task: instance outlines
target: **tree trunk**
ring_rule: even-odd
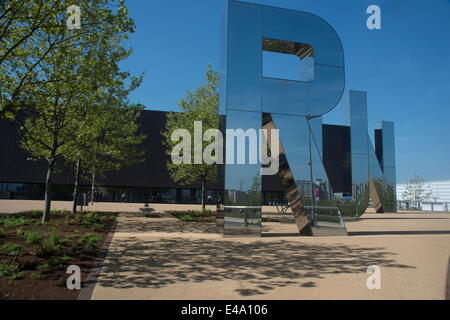
[[[48,222],[50,218],[51,199],[52,187],[52,179],[54,164],[54,158],[51,158],[49,161],[46,178],[45,199],[44,206],[44,210],[42,218],[42,223]]]
[[[75,182],[74,186],[73,199],[72,210],[72,214],[75,214],[77,209],[78,195],[78,190],[79,180],[81,168],[81,159],[78,159],[76,165]]]
[[[92,178],[91,195],[91,204],[93,207],[94,203],[94,197],[95,181],[95,170],[94,168],[92,174]]]
[[[201,183],[202,187],[201,192],[201,200],[202,210],[205,210],[206,207],[205,202],[205,183],[206,177],[203,175],[201,178]]]

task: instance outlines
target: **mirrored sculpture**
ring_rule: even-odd
[[[374,151],[368,138],[366,97],[364,93],[353,91],[347,94],[351,129],[345,144],[351,145],[341,161],[350,187],[338,185],[328,174],[334,161],[324,161],[324,128],[321,116],[336,107],[342,97],[345,85],[344,53],[341,41],[333,28],[321,18],[309,13],[229,0],[224,13],[220,75],[221,79],[219,110],[224,119],[221,129],[227,131],[224,181],[225,191],[223,214],[219,217],[218,226],[223,226],[223,235],[228,236],[260,236],[262,228],[261,218],[262,198],[261,159],[254,160],[248,152],[249,146],[266,144],[270,146],[270,141],[260,141],[261,137],[251,135],[250,129],[280,130],[278,136],[280,149],[278,174],[300,235],[347,235],[342,215],[360,216],[366,209],[371,199],[376,207],[381,203],[384,210],[391,209],[392,203],[388,200],[395,182],[395,153],[393,141],[393,125],[385,121],[376,136],[382,146],[378,152]],[[298,62],[298,80],[263,76],[263,52],[293,56]],[[240,143],[245,146],[245,163],[235,162],[239,146],[238,138],[227,133],[243,129],[244,137]],[[336,194],[333,190],[333,184],[341,191]],[[376,194],[369,196],[375,190]],[[340,132],[347,130],[343,127]]]

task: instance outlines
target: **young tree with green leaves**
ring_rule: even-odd
[[[423,178],[415,174],[413,178],[407,183],[405,187],[405,191],[402,194],[402,198],[405,199],[403,200],[420,202],[431,198],[432,194],[432,190],[428,187],[426,186]]]
[[[41,30],[43,45],[53,43],[54,39],[60,39],[65,44],[51,51],[41,59],[34,71],[33,80],[35,84],[28,93],[31,107],[22,109],[22,113],[17,117],[22,135],[21,144],[31,155],[33,159],[46,159],[48,164],[46,179],[45,200],[43,222],[48,221],[51,203],[52,178],[59,162],[63,160],[67,151],[64,147],[73,141],[74,133],[78,132],[80,123],[86,113],[86,109],[104,103],[105,99],[114,99],[123,102],[130,91],[139,85],[141,78],[132,76],[127,72],[121,72],[117,64],[130,55],[131,51],[124,48],[122,42],[134,28],[134,23],[127,15],[127,9],[122,5],[123,1],[91,0],[82,3],[91,5],[84,16],[80,31],[61,28]],[[65,24],[67,16],[63,13],[54,16],[59,25]],[[38,56],[42,53],[38,50],[34,53]],[[113,2],[119,6],[111,6]],[[36,55],[32,60],[38,59]]]
[[[202,127],[202,134],[209,129],[218,129],[219,124],[218,109],[218,100],[219,76],[209,64],[205,73],[206,83],[204,84],[194,92],[188,91],[185,98],[180,101],[179,105],[183,112],[176,113],[174,112],[168,114],[166,126],[162,133],[167,155],[172,155],[172,149],[179,143],[172,140],[172,133],[178,129],[184,129],[188,130],[191,136],[194,137],[194,122],[201,121]],[[208,164],[203,161],[201,164],[189,163],[184,163],[176,164],[170,161],[166,165],[173,180],[183,184],[201,183],[201,204],[203,209],[205,209],[205,196],[207,183],[217,181],[218,173],[218,166],[215,164]],[[212,142],[209,141],[203,141],[202,150]],[[191,159],[194,159],[195,148],[191,148]]]
[[[63,151],[66,161],[73,164],[75,168],[75,177],[72,213],[76,213],[77,202],[79,191],[79,182],[81,177],[88,179],[94,176],[99,177],[109,171],[118,170],[123,167],[139,162],[143,160],[143,153],[139,146],[142,143],[146,136],[140,133],[138,119],[142,111],[142,106],[128,104],[120,105],[115,102],[108,99],[105,104],[86,109],[83,119],[78,122],[79,126],[71,141],[63,147]]]
[[[27,109],[34,109],[34,93],[46,81],[56,82],[67,81],[68,77],[55,77],[49,80],[42,76],[42,64],[49,54],[61,51],[66,48],[79,47],[85,47],[109,38],[118,38],[126,39],[128,33],[133,32],[134,24],[128,13],[123,0],[78,0],[75,4],[81,8],[81,30],[68,30],[67,25],[68,14],[66,9],[74,3],[63,0],[7,0],[0,2],[0,117],[14,118],[18,112]]]

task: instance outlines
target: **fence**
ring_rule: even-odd
[[[416,201],[397,201],[397,210],[412,210],[419,211],[442,212],[450,212],[450,202],[440,202],[424,201],[420,202]]]

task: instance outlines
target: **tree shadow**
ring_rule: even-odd
[[[166,216],[165,219],[145,218],[135,215],[121,214],[122,217],[126,217],[127,221],[124,223],[119,223],[115,231],[115,232],[138,233],[156,232],[175,233],[216,233],[216,223],[212,222],[188,222],[182,221],[171,216]]]
[[[365,273],[368,265],[379,265],[386,268],[414,268],[414,266],[400,264],[394,259],[395,253],[386,252],[382,247],[365,247],[341,244],[316,244],[297,242],[291,242],[287,240],[257,241],[248,243],[228,240],[215,240],[176,238],[150,239],[144,242],[140,239],[132,237],[124,241],[119,239],[115,241],[110,249],[97,284],[104,287],[123,288],[160,288],[178,283],[191,281],[195,282],[233,280],[241,280],[251,284],[252,288],[234,290],[241,295],[249,297],[263,294],[280,287],[295,286],[307,289],[318,286],[314,280],[321,279],[329,274],[350,273]]]

